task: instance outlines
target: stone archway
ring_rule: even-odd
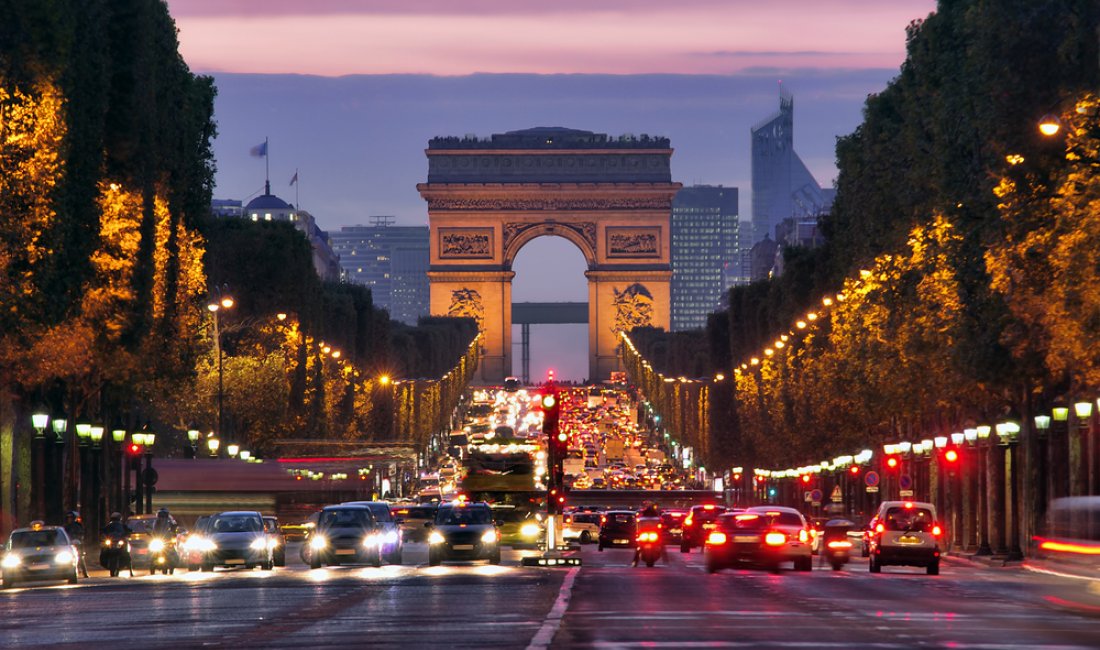
[[[479,381],[496,384],[512,373],[511,337],[512,263],[523,245],[541,235],[556,235],[568,239],[580,249],[586,261],[589,290],[589,377],[594,380],[606,379],[617,367],[618,330],[644,324],[668,329],[670,308],[669,222],[672,198],[681,185],[671,181],[669,141],[662,138],[610,138],[606,135],[553,127],[497,134],[488,139],[435,138],[428,143],[429,181],[417,186],[429,209],[431,314],[475,316],[482,330],[484,355],[479,370]]]

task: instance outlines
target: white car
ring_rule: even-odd
[[[940,555],[939,541],[942,535],[942,529],[936,518],[935,506],[931,503],[910,501],[886,501],[881,504],[875,519],[875,528],[871,530],[869,543],[870,559],[869,571],[878,574],[883,566],[898,565],[925,567],[928,575],[938,575]]]
[[[564,522],[563,539],[568,540],[575,540],[582,544],[594,543],[598,539],[600,528],[600,512],[576,512],[565,515]]]

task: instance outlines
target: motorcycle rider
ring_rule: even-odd
[[[660,509],[656,503],[649,503],[642,511],[637,520],[637,533],[640,534],[644,532],[655,532],[658,536],[658,543],[661,549],[661,556],[663,561],[667,564],[668,560],[661,529],[661,513]],[[632,566],[637,566],[641,553],[641,544],[636,543],[634,557],[632,562]]]
[[[65,522],[63,528],[73,544],[78,550],[79,568],[83,577],[87,579],[88,573],[85,559],[84,548],[84,541],[85,529],[81,522],[79,513],[75,511],[70,511],[65,514]]]
[[[152,532],[154,536],[163,537],[167,537],[175,535],[178,529],[176,522],[171,516],[167,508],[161,508],[157,514],[157,518],[153,526]]]
[[[110,540],[127,539],[133,531],[126,524],[122,522],[122,515],[118,512],[113,512],[110,517],[110,522],[101,530],[102,536]],[[102,548],[100,554],[100,565],[108,567],[107,559],[111,556],[108,554],[122,553],[126,563],[130,570],[131,576],[133,575],[128,549],[120,551],[112,546],[109,548]],[[116,576],[118,572],[112,572],[112,577]]]

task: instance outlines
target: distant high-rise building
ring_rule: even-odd
[[[729,286],[743,282],[739,238],[738,189],[719,186],[693,186],[679,190],[672,201],[670,243],[673,275],[671,283],[671,331],[679,331],[705,327],[708,315],[720,309]]]
[[[758,242],[767,237],[777,239],[775,227],[788,218],[799,220],[814,219],[827,212],[831,206],[835,193],[833,189],[822,189],[793,148],[793,97],[781,86],[779,111],[751,128],[752,170],[752,205],[753,241]]]
[[[375,305],[388,310],[392,319],[414,325],[418,318],[429,313],[429,284],[427,275],[429,264],[429,230],[427,226],[394,226],[394,217],[371,217],[371,224],[366,226],[348,226],[329,234],[333,247],[339,254],[347,280],[370,287]]]

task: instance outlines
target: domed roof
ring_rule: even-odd
[[[252,199],[245,207],[245,211],[258,210],[287,210],[292,209],[290,205],[281,199],[274,195],[268,194],[264,194]]]

